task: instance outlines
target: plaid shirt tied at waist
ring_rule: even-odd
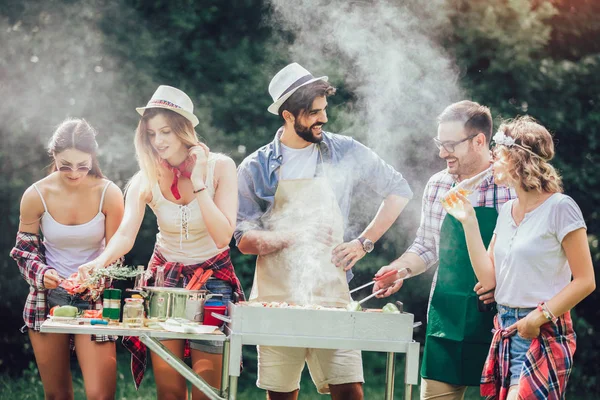
[[[548,322],[541,326],[539,336],[533,339],[529,349],[526,354],[526,358],[519,382],[518,400],[565,400],[566,387],[573,365],[573,357],[576,347],[576,337],[569,311],[558,319],[556,323]],[[511,336],[517,334],[516,330],[501,330],[497,314],[493,322],[495,327],[492,342],[482,375],[480,390],[482,396],[489,400],[506,400],[510,386],[510,354],[509,349]]]
[[[235,273],[233,265],[231,261],[229,248],[216,256],[201,263],[192,265],[187,265],[177,262],[168,262],[156,247],[153,256],[149,264],[149,268],[154,277],[158,265],[165,265],[165,287],[178,287],[182,277],[184,288],[199,267],[205,270],[213,270],[213,277],[230,283],[233,291],[238,296],[233,296],[234,299],[243,301],[245,298],[240,282]],[[146,346],[140,341],[138,337],[123,337],[122,342],[125,347],[131,352],[131,369],[135,385],[137,390],[142,381],[147,364],[147,355]],[[186,343],[185,357],[189,356],[189,348]]]
[[[19,268],[21,275],[29,286],[29,293],[26,300],[23,315],[24,322],[27,328],[39,331],[42,324],[46,319],[48,312],[46,294],[47,296],[47,290],[44,285],[44,274],[53,268],[46,264],[45,249],[42,241],[39,235],[25,232],[18,232],[15,247],[11,250],[10,255],[16,262]],[[92,340],[99,342],[115,341],[117,337],[104,335],[91,335]],[[96,309],[100,308],[102,301],[101,299],[94,302],[90,302],[91,308]]]

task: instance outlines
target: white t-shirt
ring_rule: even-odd
[[[286,180],[314,178],[316,171],[319,152],[317,147],[314,143],[302,149],[296,149],[285,146],[281,142],[282,161],[281,174],[280,179]]]
[[[560,193],[555,193],[537,208],[526,214],[518,227],[514,221],[511,211],[514,200],[508,201],[500,211],[495,230],[496,238],[494,252],[496,283],[495,298],[498,304],[513,307],[532,308],[542,301],[548,301],[571,282],[571,273],[561,241],[569,233],[580,228],[586,228],[585,222],[578,206],[572,198]]]

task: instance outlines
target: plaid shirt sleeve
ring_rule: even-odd
[[[438,260],[438,246],[440,235],[440,226],[445,214],[441,204],[436,204],[438,193],[443,183],[436,178],[437,174],[430,179],[425,188],[423,195],[422,202],[421,219],[415,240],[407,250],[407,252],[411,252],[417,254],[423,261],[428,269],[435,265]]]
[[[11,250],[10,255],[17,263],[20,273],[29,286],[38,290],[45,290],[43,282],[44,274],[51,268],[45,264],[46,262],[44,252],[44,248],[39,236],[35,234],[23,232],[18,232],[15,247]]]

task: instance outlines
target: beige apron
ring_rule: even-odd
[[[339,307],[343,307],[350,302],[349,289],[344,269],[335,266],[331,261],[333,249],[343,242],[343,218],[333,190],[325,177],[317,177],[310,179],[280,180],[275,194],[273,207],[262,221],[266,229],[274,232],[297,230],[320,223],[333,229],[334,245],[327,246],[310,236],[310,231],[300,230],[296,242],[289,247],[257,258],[254,280],[250,300],[265,302],[284,302],[301,305],[317,305]]]

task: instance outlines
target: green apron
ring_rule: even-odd
[[[472,289],[478,281],[472,267],[469,256],[462,224],[448,213],[442,224],[440,233],[439,264],[436,283],[429,308],[427,329],[421,374],[423,378],[464,386],[479,386],[483,368],[490,347],[495,310],[484,312],[478,310],[478,296]],[[489,246],[494,230],[498,214],[496,208],[496,185],[494,185],[494,207],[474,207],[485,248]]]

